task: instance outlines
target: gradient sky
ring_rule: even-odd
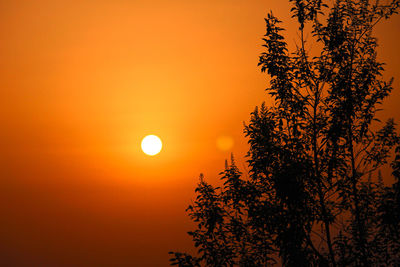
[[[264,17],[270,9],[286,23],[289,45],[293,46],[296,39],[294,23],[290,18],[288,3],[278,0],[249,1],[239,0],[196,1],[170,0],[139,1],[135,0],[86,0],[80,1],[64,0],[0,1],[0,259],[2,263],[11,266],[167,266],[169,250],[191,250],[191,242],[186,233],[192,226],[184,211],[194,196],[194,189],[201,171],[209,181],[215,181],[231,151],[236,155],[239,167],[243,169],[247,145],[242,133],[243,125],[256,105],[268,99],[265,94],[267,78],[257,67],[264,31]],[[386,77],[395,76],[394,91],[386,103],[382,118],[399,115],[400,91],[400,15],[376,28],[380,44],[379,57],[387,63]],[[164,148],[159,155],[150,158],[140,151],[140,141],[146,134],[156,134],[164,141]],[[215,143],[221,135],[234,138],[234,147],[228,151],[220,151]]]

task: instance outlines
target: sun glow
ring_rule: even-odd
[[[161,140],[158,136],[154,135],[146,135],[148,136],[144,137],[141,143],[141,147],[143,152],[148,155],[151,156],[157,155],[161,150],[162,148],[162,144]]]

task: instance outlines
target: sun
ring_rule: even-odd
[[[141,146],[143,152],[148,155],[151,156],[157,155],[161,150],[162,148],[162,142],[160,138],[158,136],[154,135],[148,135],[142,139]]]

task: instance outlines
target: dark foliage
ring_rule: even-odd
[[[382,77],[384,64],[377,60],[377,41],[373,34],[373,28],[379,22],[398,12],[400,1],[337,0],[329,6],[322,0],[292,0],[292,13],[299,26],[299,43],[294,52],[289,52],[279,20],[270,12],[266,19],[266,33],[263,39],[265,50],[260,56],[259,67],[271,77],[267,90],[275,105],[267,107],[264,103],[252,113],[250,120],[244,131],[250,146],[248,154],[249,178],[244,177],[232,160],[222,173],[223,186],[219,188],[208,184],[202,177],[196,190],[197,198],[187,210],[191,218],[198,226],[190,233],[198,252],[196,256],[173,252],[170,264],[182,266],[258,266],[276,265],[299,266],[400,266],[400,139],[396,133],[394,120],[389,120],[376,131],[380,123],[376,116],[383,99],[389,95],[392,89],[392,80],[386,81]],[[385,185],[379,169],[388,163],[391,153],[396,146],[396,154],[391,166],[394,172],[385,181],[395,181],[391,186]],[[310,33],[314,48],[310,49],[304,37],[306,32]]]

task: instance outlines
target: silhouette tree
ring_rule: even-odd
[[[192,220],[197,224],[197,228],[189,233],[199,251],[195,256],[184,253],[171,252],[171,265],[188,266],[265,266],[274,264],[288,266],[400,266],[400,139],[395,130],[395,122],[391,119],[378,129],[380,122],[375,116],[382,101],[392,91],[392,80],[385,81],[382,76],[384,64],[377,60],[377,41],[373,34],[373,28],[379,22],[398,12],[400,1],[337,0],[329,6],[322,0],[291,0],[293,17],[298,21],[299,40],[293,52],[289,52],[279,20],[270,12],[266,19],[266,33],[263,39],[265,50],[259,58],[260,71],[269,73],[270,79],[269,86],[266,90],[273,100],[273,105],[268,107],[264,104],[256,108],[244,130],[250,146],[248,154],[249,175],[245,178],[236,166],[233,158],[221,174],[223,186],[215,187],[207,183],[202,176],[196,190],[197,198],[187,210]],[[385,185],[379,168],[387,164],[393,150],[397,145],[396,156],[392,164],[393,176],[385,180],[396,180],[391,186]],[[311,34],[311,41],[304,38],[307,33]]]

